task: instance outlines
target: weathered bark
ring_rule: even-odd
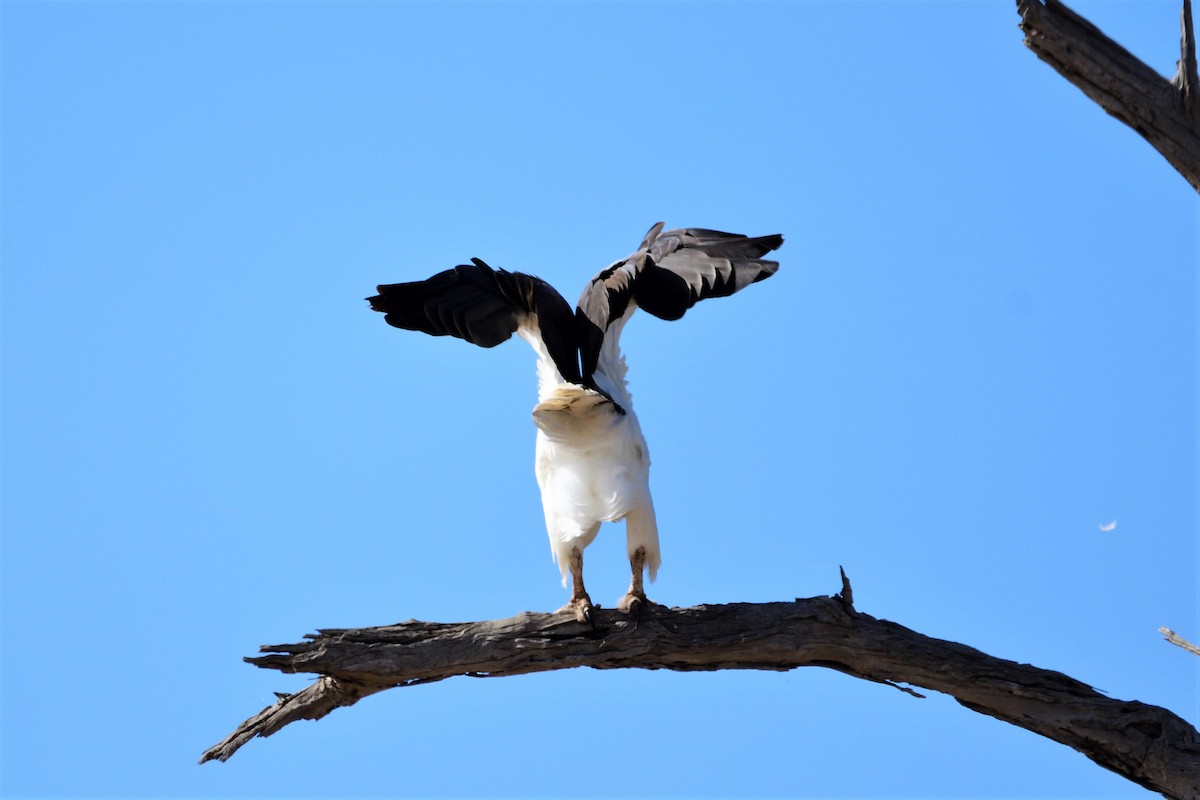
[[[1027,729],[1074,748],[1102,766],[1169,798],[1195,798],[1200,792],[1200,732],[1165,708],[1112,699],[1061,673],[996,658],[961,644],[932,638],[854,610],[847,581],[840,595],[766,604],[738,604],[672,608],[651,605],[636,622],[617,611],[596,609],[596,629],[577,622],[570,613],[525,613],[509,619],[469,623],[408,622],[383,627],[321,631],[302,643],[266,646],[247,662],[287,673],[319,674],[317,682],[243,722],[230,736],[204,753],[201,761],[226,760],[250,738],[272,734],[294,720],[318,718],[380,690],[437,681],[454,676],[495,677],[578,667],[662,669],[681,671],[744,669],[784,671],[803,666],[820,666],[917,694],[910,686],[947,693],[968,708]]]
[[[1127,51],[1084,18],[1056,0],[1017,0],[1026,46],[1110,114],[1131,127],[1150,143],[1196,190],[1200,190],[1200,81],[1198,77],[1190,0],[1183,0],[1181,27],[1181,55],[1176,76],[1168,80]]]

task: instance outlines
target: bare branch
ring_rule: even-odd
[[[1166,627],[1160,627],[1159,631],[1167,641],[1188,651],[1196,655],[1200,656],[1200,647],[1183,638],[1172,630]]]
[[[651,604],[636,621],[614,610],[596,609],[596,629],[577,623],[570,613],[526,613],[508,619],[468,623],[409,622],[374,628],[323,630],[300,643],[268,646],[247,662],[287,673],[319,674],[317,683],[246,720],[229,737],[206,752],[201,760],[226,759],[253,736],[267,736],[297,719],[316,719],[377,691],[440,680],[454,676],[495,677],[578,667],[697,671],[740,669],[781,671],[817,665],[916,694],[910,686],[948,693],[968,708],[1027,729],[1074,748],[1101,765],[1145,787],[1175,798],[1193,797],[1200,782],[1200,733],[1171,712],[1149,705],[1112,699],[1063,674],[997,658],[957,643],[932,638],[854,610],[847,579],[840,595],[776,603],[715,605],[671,609]]]
[[[202,756],[200,763],[216,759],[224,762],[245,743],[256,736],[268,737],[293,721],[305,719],[319,719],[338,707],[351,705],[363,697],[387,687],[383,686],[368,686],[323,674],[316,682],[299,692],[289,695],[277,692],[278,701],[242,723],[225,739],[207,750]]]
[[[1196,70],[1196,59],[1190,0],[1184,0],[1181,25],[1181,60],[1174,80],[1167,80],[1058,0],[1017,0],[1026,46],[1110,114],[1134,129],[1165,157],[1170,164],[1200,192],[1200,107],[1195,97],[1200,83]]]
[[[1171,82],[1181,93],[1185,109],[1194,121],[1200,119],[1200,105],[1197,100],[1197,94],[1200,90],[1200,76],[1198,76],[1196,51],[1191,6],[1191,0],[1183,0],[1183,7],[1181,11],[1181,56],[1177,66],[1177,72]]]

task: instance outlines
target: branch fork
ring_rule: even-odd
[[[1088,21],[1058,0],[1016,0],[1026,46],[1110,114],[1132,128],[1164,156],[1195,190],[1200,190],[1200,90],[1192,16],[1191,0],[1184,0],[1181,14],[1180,57],[1175,76],[1168,80],[1126,50]]]

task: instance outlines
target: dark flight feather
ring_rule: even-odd
[[[784,243],[781,235],[752,237],[699,228],[663,231],[661,222],[652,227],[635,253],[597,273],[589,282],[574,311],[554,288],[537,277],[492,268],[478,258],[422,281],[378,286],[378,295],[368,298],[373,310],[383,312],[388,325],[438,336],[451,335],[489,349],[507,340],[523,325],[539,332],[548,353],[562,377],[570,382],[597,389],[594,376],[609,327],[635,307],[666,320],[677,320],[701,299],[728,296],[775,273],[779,263],[761,258]]]
[[[696,303],[707,298],[728,296],[775,273],[779,263],[761,257],[783,245],[782,235],[752,237],[704,229],[678,229],[660,233],[663,224],[659,223],[650,229],[638,250],[623,261],[616,262],[592,278],[580,299],[577,314],[580,330],[582,372],[586,379],[597,369],[601,349],[609,326],[624,316],[631,304],[665,320],[678,320]]]
[[[581,384],[574,316],[569,305],[553,287],[536,277],[494,269],[481,260],[472,258],[472,263],[438,273],[427,280],[377,286],[378,294],[367,299],[373,310],[385,313],[385,322],[395,327],[436,336],[451,335],[487,349],[510,339],[521,325],[538,328],[552,360],[564,379]]]

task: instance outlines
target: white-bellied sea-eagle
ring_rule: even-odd
[[[661,222],[652,227],[636,251],[599,272],[588,283],[574,311],[552,286],[533,276],[493,268],[477,259],[420,281],[379,286],[369,305],[395,327],[439,336],[448,334],[489,349],[517,334],[536,350],[539,390],[533,418],[537,428],[535,466],[552,552],[565,582],[569,571],[573,590],[567,607],[581,621],[590,621],[592,604],[582,581],[583,551],[595,538],[602,522],[625,520],[632,582],[618,607],[632,614],[645,602],[643,571],[654,580],[661,561],[656,519],[648,482],[650,460],[647,445],[632,407],[619,340],[623,327],[638,307],[664,320],[677,320],[700,299],[728,296],[775,273],[779,263],[762,258],[783,244],[781,235],[752,237],[704,229],[664,230]]]

